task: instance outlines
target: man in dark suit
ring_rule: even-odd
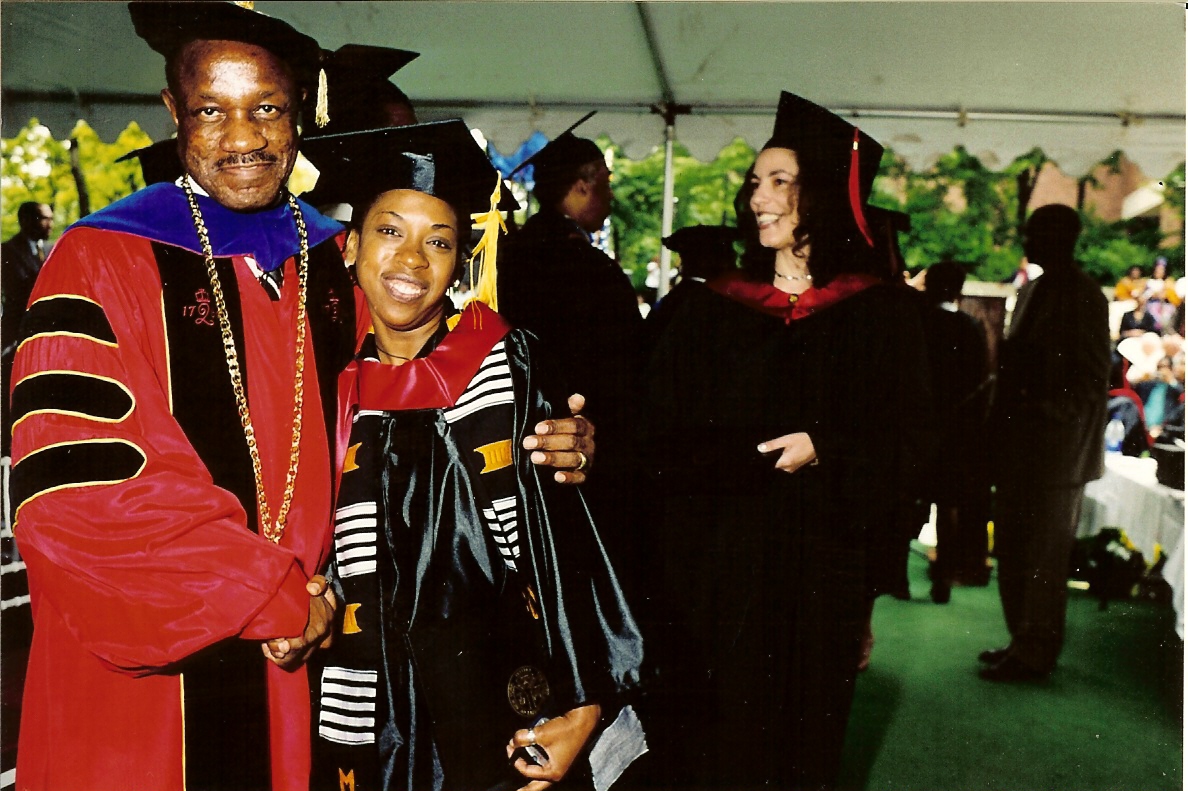
[[[0,334],[3,393],[0,397],[2,432],[2,455],[9,456],[10,439],[9,400],[8,394],[11,384],[12,363],[18,341],[19,327],[37,276],[48,252],[45,243],[51,233],[53,222],[53,211],[49,205],[36,202],[24,202],[18,208],[17,214],[19,226],[19,232],[0,246],[0,301]]]
[[[996,682],[1045,679],[1055,667],[1064,637],[1067,571],[1084,484],[1103,475],[1107,380],[1111,364],[1107,302],[1100,288],[1079,269],[1073,257],[1081,223],[1074,209],[1051,204],[1034,211],[1024,231],[1027,259],[1043,266],[1045,274],[1021,288],[1009,331],[1001,347],[997,400],[991,417],[992,435],[997,440],[995,468],[997,486],[996,549],[1000,595],[1011,640],[1007,647],[982,652],[982,678]]]

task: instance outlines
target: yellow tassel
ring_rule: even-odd
[[[497,174],[497,181],[490,199],[490,209],[486,212],[471,215],[475,228],[482,230],[482,236],[469,260],[470,270],[470,278],[473,289],[473,297],[467,302],[476,300],[484,303],[494,311],[498,312],[497,295],[497,245],[500,232],[506,233],[507,229],[503,218],[498,208],[501,199],[502,181],[501,175]],[[478,258],[477,277],[475,263]]]
[[[320,69],[319,72],[315,111],[315,122],[319,128],[324,127],[328,124],[330,120],[328,112],[328,81],[326,73],[324,69]]]
[[[245,0],[238,2],[233,2],[233,4],[239,7],[243,8],[247,10],[254,10],[255,3],[250,1]]]

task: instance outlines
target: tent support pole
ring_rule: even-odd
[[[666,102],[652,107],[652,112],[663,116],[665,123],[665,161],[661,234],[662,238],[669,236],[673,230],[675,179],[673,155],[676,116],[689,114],[691,109],[689,105]],[[659,273],[659,282],[657,288],[657,299],[662,298],[669,290],[669,279],[671,252],[661,244]]]
[[[668,118],[665,127],[665,160],[661,238],[666,238],[673,232],[674,194],[673,150],[675,134],[675,125],[673,119]],[[657,301],[668,293],[670,280],[671,251],[661,243],[659,271],[659,280],[657,290]]]

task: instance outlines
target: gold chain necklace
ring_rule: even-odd
[[[291,193],[287,198],[297,227],[300,244],[300,255],[298,265],[298,291],[294,412],[290,456],[282,502],[275,524],[272,520],[264,486],[261,460],[228,313],[207,230],[188,177],[184,176],[182,184],[201,244],[214,299],[228,369],[237,404],[238,412],[252,462],[260,520],[264,536],[273,543],[278,543],[284,533],[286,519],[292,503],[299,460],[302,428],[304,353],[306,334],[306,302],[308,271],[308,235],[302,211]]]

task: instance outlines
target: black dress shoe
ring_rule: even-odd
[[[948,604],[951,598],[951,586],[948,582],[934,581],[931,586],[930,595],[932,601],[937,604]]]
[[[980,662],[993,665],[1004,660],[1010,651],[1010,645],[1001,648],[984,650],[977,656]]]
[[[1026,665],[1015,656],[1007,656],[999,662],[988,667],[982,668],[979,672],[980,678],[987,681],[1011,683],[1041,681],[1046,680],[1050,674],[1047,672],[1034,669]]]

